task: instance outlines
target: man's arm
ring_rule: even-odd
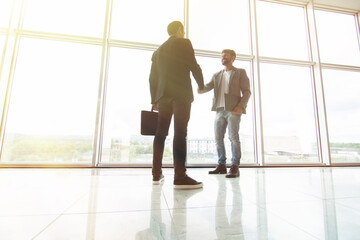
[[[151,70],[149,78],[150,93],[151,97],[151,104],[155,104],[155,102],[156,94],[158,86],[158,75],[156,61],[156,52],[154,52],[154,53],[151,60],[152,60]]]
[[[245,113],[246,111],[247,104],[251,95],[250,84],[250,82],[245,70],[242,69],[240,75],[240,89],[242,93],[242,96],[238,106],[242,108],[242,112]]]
[[[213,88],[214,90],[214,83],[216,74],[214,74],[211,80],[209,80],[211,81],[207,83],[202,90],[198,89],[198,93],[200,94],[208,92],[212,90]]]
[[[192,46],[191,41],[188,39],[184,39],[185,41],[184,40],[186,47],[185,46],[187,58],[186,60],[190,70],[198,85],[198,87],[201,91],[204,87],[204,83],[202,71],[201,67],[199,65],[196,60],[193,47]]]

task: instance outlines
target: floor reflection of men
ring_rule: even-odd
[[[218,191],[215,212],[215,228],[217,236],[217,239],[222,240],[237,239],[241,240],[245,239],[243,234],[242,219],[242,197],[238,178],[230,179],[226,179],[220,176],[219,175],[218,180],[219,187]],[[227,204],[226,200],[228,192],[232,192],[232,203]],[[227,215],[227,206],[231,205],[232,209],[229,218]],[[227,184],[229,181],[231,186],[231,191],[228,191]]]
[[[184,190],[174,190],[173,195],[173,199],[174,203],[173,208],[172,215],[174,219],[174,225],[173,223],[171,227],[172,235],[170,236],[178,236],[174,239],[184,240],[188,238],[186,237],[187,233],[187,230],[193,226],[188,226],[187,223],[187,200],[196,194],[202,191],[204,189],[200,188],[202,189]]]
[[[162,184],[160,185],[153,185],[152,187],[151,198],[151,204],[150,221],[149,228],[144,230],[137,233],[135,239],[141,240],[146,239],[166,239],[166,226],[163,222],[162,217],[161,206]],[[135,224],[137,223],[132,223]]]

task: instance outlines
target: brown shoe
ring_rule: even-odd
[[[174,189],[195,189],[202,188],[203,186],[202,182],[198,182],[190,177],[186,175],[184,177],[180,178],[174,179]]]
[[[214,170],[210,171],[209,170],[209,174],[226,174],[227,171],[226,164],[218,164]]]
[[[233,166],[232,164],[228,173],[227,173],[225,177],[228,178],[232,178],[239,177],[239,166],[235,164],[233,164]]]
[[[158,185],[164,182],[164,175],[162,174],[158,176],[153,176],[153,185]]]

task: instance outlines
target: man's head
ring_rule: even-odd
[[[234,50],[228,49],[224,49],[222,52],[222,58],[221,60],[223,65],[226,66],[232,66],[232,64],[234,61],[236,57],[236,54]]]
[[[167,28],[167,33],[168,31],[169,36],[174,36],[180,38],[184,38],[185,33],[184,32],[184,28],[183,24],[179,21],[174,21],[170,23]]]

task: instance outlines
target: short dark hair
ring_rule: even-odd
[[[171,35],[176,34],[176,33],[180,27],[183,28],[184,28],[183,24],[179,21],[174,21],[170,23],[167,27],[167,31],[169,35]]]
[[[236,57],[236,54],[234,50],[230,49],[225,49],[221,52],[223,53],[227,53],[234,57]]]

